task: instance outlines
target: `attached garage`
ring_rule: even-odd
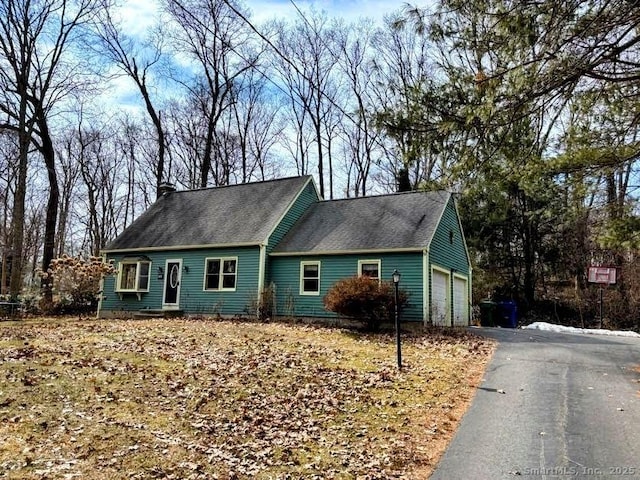
[[[465,326],[469,325],[469,284],[468,277],[458,274],[451,274],[445,270],[434,266],[431,272],[432,289],[431,292],[431,321],[434,326]]]
[[[458,275],[454,275],[453,282],[453,326],[467,326],[469,323],[469,295],[468,282],[467,278]]]
[[[450,273],[433,267],[432,270],[432,306],[431,317],[433,325],[440,326],[451,326],[450,289]]]

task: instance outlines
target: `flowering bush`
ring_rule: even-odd
[[[54,297],[54,304],[49,308],[58,313],[86,313],[96,310],[100,291],[100,281],[103,276],[113,274],[115,269],[112,263],[105,263],[101,257],[71,257],[66,254],[59,258],[52,260],[50,267],[46,272],[40,272],[41,279],[48,282],[52,289]]]
[[[329,290],[324,298],[324,305],[327,310],[364,321],[368,329],[377,330],[382,322],[393,319],[395,297],[394,286],[392,282],[380,282],[376,279],[365,276],[347,278],[336,282]],[[399,310],[408,304],[408,296],[406,292],[399,290]]]

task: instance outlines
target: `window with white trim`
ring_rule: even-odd
[[[236,289],[237,277],[237,257],[224,257],[220,258],[207,258],[205,262],[205,267],[204,290],[227,291],[233,291]]]
[[[147,260],[122,260],[119,265],[118,276],[116,286],[116,292],[149,292],[149,278],[151,262]]]
[[[379,281],[380,280],[381,262],[379,259],[374,260],[358,260],[358,276],[366,276]]]
[[[319,295],[320,291],[320,261],[303,261],[300,265],[300,295]]]

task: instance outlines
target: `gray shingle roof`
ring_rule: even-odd
[[[257,244],[265,242],[278,221],[299,192],[310,180],[311,176],[304,176],[261,182],[196,190],[172,192],[161,197],[143,214],[130,225],[124,232],[105,248],[106,251],[146,248],[216,245]]]
[[[273,251],[276,253],[308,252],[313,253],[389,249],[424,248],[428,246],[450,196],[448,192],[412,192],[398,194],[319,202],[315,204],[298,221]]]

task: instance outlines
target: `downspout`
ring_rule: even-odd
[[[99,319],[102,308],[102,305],[104,293],[104,275],[101,275],[101,277],[99,283],[99,291],[98,306],[96,314],[96,319]],[[107,257],[105,253],[102,254],[102,259],[103,263],[106,263],[106,259]]]
[[[428,326],[430,319],[430,300],[429,277],[429,249],[425,248],[423,251],[423,322],[424,326]]]
[[[468,302],[469,306],[468,317],[468,323],[470,326],[473,319],[473,299],[472,294],[473,272],[473,268],[470,264],[469,266],[469,270],[468,293]]]
[[[256,314],[259,318],[260,314],[260,308],[262,305],[265,286],[266,262],[266,244],[259,244],[259,265],[258,280],[257,309]]]
[[[455,298],[456,300],[454,287],[455,279],[455,275],[456,269],[451,267],[450,271],[449,290],[451,292],[450,303],[449,307],[451,312],[450,317],[450,325],[452,328],[455,324],[455,316],[456,312],[455,307]]]

